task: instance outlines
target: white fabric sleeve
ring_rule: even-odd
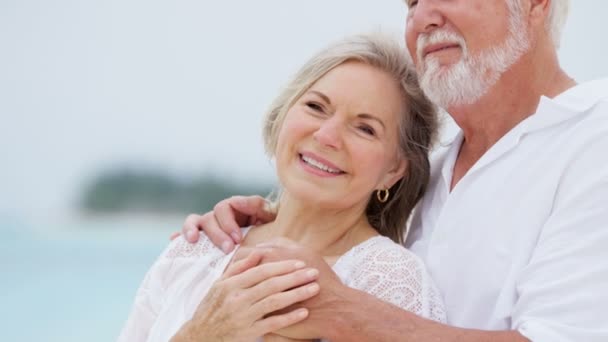
[[[605,154],[608,149],[608,136],[591,138],[592,143],[571,162],[563,177],[557,192],[551,216],[544,226],[528,265],[524,269],[517,281],[518,300],[513,313],[513,327],[533,342],[608,342],[608,318],[605,311],[608,306],[608,163],[605,158]]]
[[[352,271],[347,280],[347,285],[368,293],[380,299],[423,317],[440,322],[446,322],[446,317],[442,300],[424,265],[418,257],[403,247],[386,238],[375,238],[370,242],[358,247],[354,254],[355,256],[350,264]]]
[[[162,306],[162,301],[165,297],[164,294],[166,287],[166,280],[172,265],[172,260],[164,257],[170,247],[168,247],[161,255],[147,272],[141,284],[136,293],[134,301],[129,316],[117,341],[120,342],[133,342],[146,341],[150,331]]]

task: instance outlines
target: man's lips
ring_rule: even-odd
[[[453,48],[460,48],[460,45],[456,43],[440,43],[436,44],[432,44],[425,47],[422,52],[422,56],[424,59],[427,55],[440,51]]]

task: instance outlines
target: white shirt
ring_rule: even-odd
[[[199,304],[216,280],[222,275],[234,252],[226,255],[209,240],[204,234],[196,244],[187,243],[181,236],[174,240],[166,249],[147,273],[143,282],[137,292],[131,313],[119,338],[118,342],[165,342],[170,340],[184,323],[192,317]],[[401,308],[440,322],[445,322],[445,314],[439,294],[419,258],[409,251],[385,237],[375,236],[361,243],[351,249],[337,260],[332,268],[345,285],[364,291]]]
[[[456,326],[488,330],[517,330],[533,342],[608,342],[608,205],[608,80],[601,80],[574,87],[554,99],[543,97],[535,114],[522,122],[503,137],[475,164],[450,192],[453,167],[463,138],[461,133],[438,153],[432,164],[432,174],[429,188],[412,221],[412,227],[407,243],[425,262],[444,299],[449,323]]]

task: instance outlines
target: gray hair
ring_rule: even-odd
[[[556,48],[560,47],[562,32],[566,22],[569,10],[570,0],[551,0],[550,5],[549,15],[547,23],[547,28],[554,44]]]
[[[379,33],[362,35],[355,35],[334,43],[311,58],[295,75],[282,90],[272,104],[265,116],[263,131],[266,152],[272,157],[275,153],[279,133],[288,111],[303,94],[317,81],[334,68],[346,62],[355,61],[370,65],[388,73],[399,84],[403,97],[405,113],[400,113],[400,120],[398,129],[399,137],[399,155],[408,162],[405,176],[391,187],[389,200],[383,204],[372,195],[365,210],[369,222],[379,233],[401,243],[403,239],[403,230],[412,210],[423,194],[429,181],[430,171],[428,153],[435,139],[438,124],[436,108],[427,98],[419,87],[415,69],[400,41]]]
[[[549,6],[549,12],[546,24],[546,29],[549,34],[556,49],[560,47],[562,32],[565,25],[569,10],[570,0],[551,0]],[[516,16],[522,12],[522,0],[507,0],[507,3],[511,12],[510,14]]]

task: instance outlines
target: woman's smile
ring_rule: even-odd
[[[298,154],[300,162],[304,170],[318,176],[325,177],[334,177],[341,176],[347,173],[340,169],[332,163],[324,159],[309,152],[304,152]]]

